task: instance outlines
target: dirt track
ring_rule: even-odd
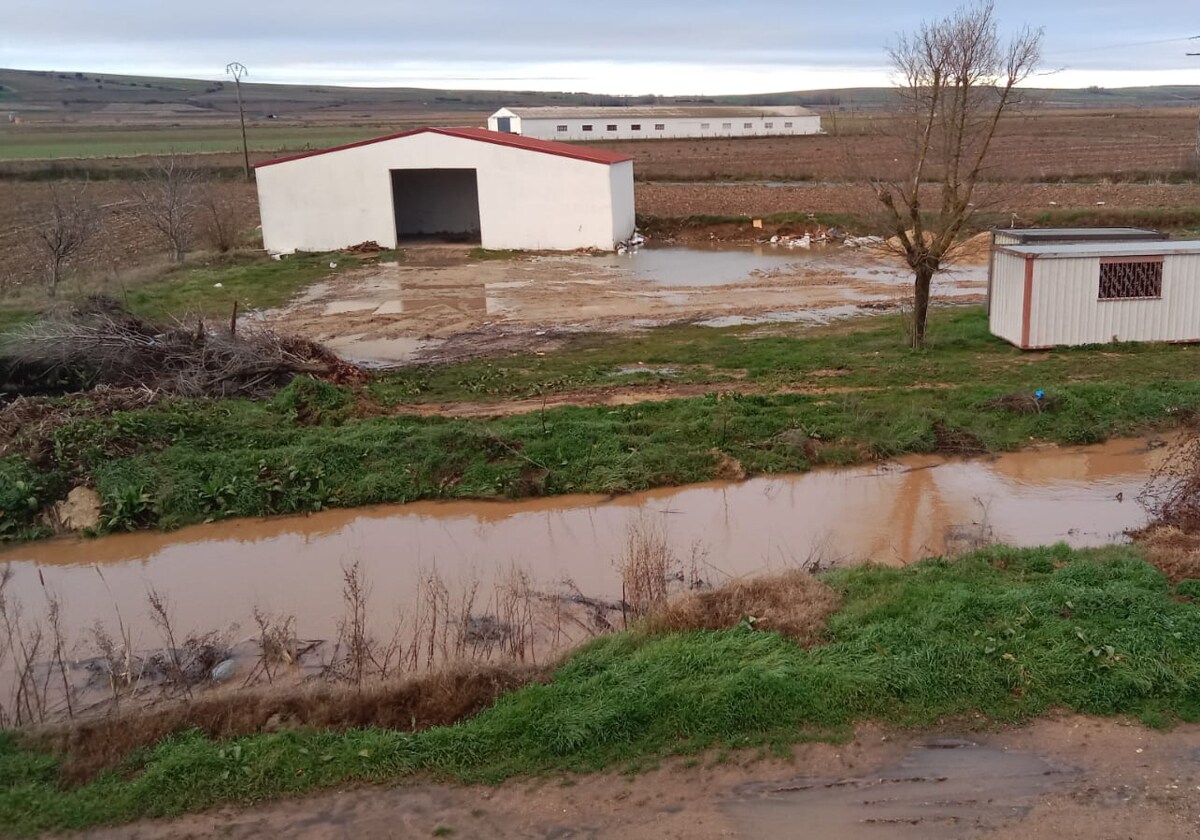
[[[929,733],[894,733],[862,726],[848,745],[798,745],[788,762],[735,754],[728,761],[708,753],[696,767],[678,759],[636,777],[611,774],[509,782],[494,788],[428,783],[338,791],[246,810],[228,809],[178,820],[86,833],[85,837],[107,840],[162,837],[425,838],[439,835],[478,838],[682,838],[688,839],[805,837],[809,840],[966,840],[1085,840],[1127,838],[1183,839],[1200,837],[1200,727],[1189,725],[1164,734],[1120,721],[1065,717],[994,734],[973,734],[952,730]]]

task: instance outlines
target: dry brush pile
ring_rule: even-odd
[[[1150,524],[1132,535],[1147,552],[1148,559],[1176,585],[1186,581],[1200,581],[1200,421],[1193,420],[1174,444],[1158,468],[1154,471],[1138,499],[1150,517]]]
[[[304,339],[282,336],[254,325],[236,331],[225,325],[215,327],[198,318],[194,323],[155,324],[136,317],[111,297],[93,296],[82,303],[12,331],[0,347],[0,363],[6,359],[8,368],[52,378],[56,377],[117,388],[137,388],[186,397],[253,397],[268,395],[300,373],[339,380],[355,372],[324,347]]]

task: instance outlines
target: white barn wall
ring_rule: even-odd
[[[1194,341],[1200,339],[1200,253],[1164,256],[1162,294],[1161,299],[1099,300],[1100,257],[1035,259],[1030,321],[1030,347],[1043,347],[1127,341]]]
[[[616,200],[622,204],[620,216],[624,220],[632,203],[632,163],[608,165],[432,132],[426,132],[261,166],[256,169],[265,248],[273,253],[332,250],[371,239],[388,248],[397,244],[390,174],[391,169],[476,168],[483,247],[495,249],[566,250],[581,248],[609,249],[632,233],[632,225],[614,229]],[[619,177],[625,186],[617,199],[614,185]]]
[[[629,240],[636,228],[635,195],[633,173],[633,161],[626,161],[609,166],[610,194],[612,198],[612,228],[619,241]]]
[[[662,139],[808,135],[820,133],[820,116],[703,118],[614,118],[602,117],[585,119],[513,119],[513,130],[525,136],[549,140],[572,141],[593,141],[643,139]],[[560,125],[567,125],[567,131],[561,133],[556,129]],[[583,130],[583,125],[593,125],[593,130],[589,132]],[[616,131],[607,131],[607,125],[617,125]],[[664,124],[664,130],[655,130],[655,124]],[[631,129],[631,125],[640,125],[641,129],[636,131]],[[721,128],[726,123],[730,123],[730,129]],[[785,123],[792,123],[792,128],[786,128]],[[752,128],[745,128],[745,123],[750,123]]]
[[[1022,340],[1024,292],[1025,259],[1017,255],[1003,252],[994,252],[991,310],[989,318],[989,326],[992,333],[1020,347]]]

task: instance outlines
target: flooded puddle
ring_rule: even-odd
[[[57,540],[15,547],[0,554],[14,572],[8,594],[30,604],[44,603],[43,585],[63,599],[65,619],[75,633],[120,619],[144,638],[153,638],[144,599],[151,585],[171,598],[177,622],[189,633],[239,623],[245,629],[255,608],[297,615],[301,634],[328,638],[341,614],[342,565],[362,562],[381,621],[409,608],[422,576],[435,569],[450,590],[478,584],[481,603],[500,580],[519,573],[539,592],[567,591],[601,599],[620,599],[622,586],[616,566],[632,526],[647,522],[661,529],[682,570],[707,582],[820,560],[824,565],[867,561],[900,565],[928,555],[967,549],[991,541],[1031,546],[1064,541],[1079,547],[1121,541],[1123,530],[1144,524],[1144,513],[1133,499],[1163,452],[1138,441],[1115,441],[1101,446],[1013,453],[986,460],[954,461],[924,456],[875,466],[656,490],[615,498],[576,496],[509,502],[436,502],[346,510],[270,520],[235,520],[162,533],[115,535],[93,540]]]
[[[1056,786],[1080,777],[1079,771],[1056,766],[1036,754],[996,749],[958,741],[937,741],[911,750],[898,764],[861,778],[801,778],[782,783],[750,785],[737,791],[737,798],[723,808],[737,827],[739,835],[750,837],[793,837],[796,826],[803,823],[805,840],[842,840],[846,838],[887,838],[894,840],[955,840],[989,833],[1023,818],[1038,800]]]
[[[686,320],[710,326],[779,322],[825,323],[837,318],[895,308],[911,294],[911,277],[896,259],[834,245],[814,245],[810,250],[779,245],[737,246],[718,243],[710,247],[647,247],[630,254],[529,256],[510,260],[446,263],[444,255],[423,265],[419,251],[403,262],[361,268],[313,285],[283,310],[265,314],[276,329],[320,340],[352,360],[393,364],[413,359],[436,360],[439,351],[436,340],[485,333],[490,329],[519,333],[621,330]],[[982,295],[986,271],[983,266],[963,266],[935,277],[933,293],[937,300],[964,300]]]

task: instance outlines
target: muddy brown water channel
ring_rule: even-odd
[[[1143,524],[1145,514],[1134,499],[1163,453],[1143,440],[1120,440],[1089,447],[1039,449],[974,460],[916,457],[870,466],[656,490],[619,497],[575,496],[519,501],[432,502],[347,510],[268,520],[234,520],[178,530],[43,542],[15,547],[0,553],[14,573],[9,594],[25,603],[44,604],[44,586],[61,597],[68,630],[77,637],[99,622],[114,626],[118,616],[148,646],[156,642],[146,605],[146,591],[152,586],[169,597],[180,632],[200,632],[236,625],[249,632],[254,608],[296,615],[300,634],[328,639],[342,613],[342,566],[360,560],[371,586],[375,621],[389,622],[408,607],[421,577],[435,568],[450,590],[475,583],[487,594],[498,580],[518,570],[538,592],[568,591],[599,599],[620,599],[621,583],[617,566],[632,526],[639,523],[659,529],[687,575],[716,585],[728,578],[820,560],[824,566],[871,561],[896,565],[993,541],[1029,546],[1065,541],[1077,547],[1122,541],[1123,530]]]

